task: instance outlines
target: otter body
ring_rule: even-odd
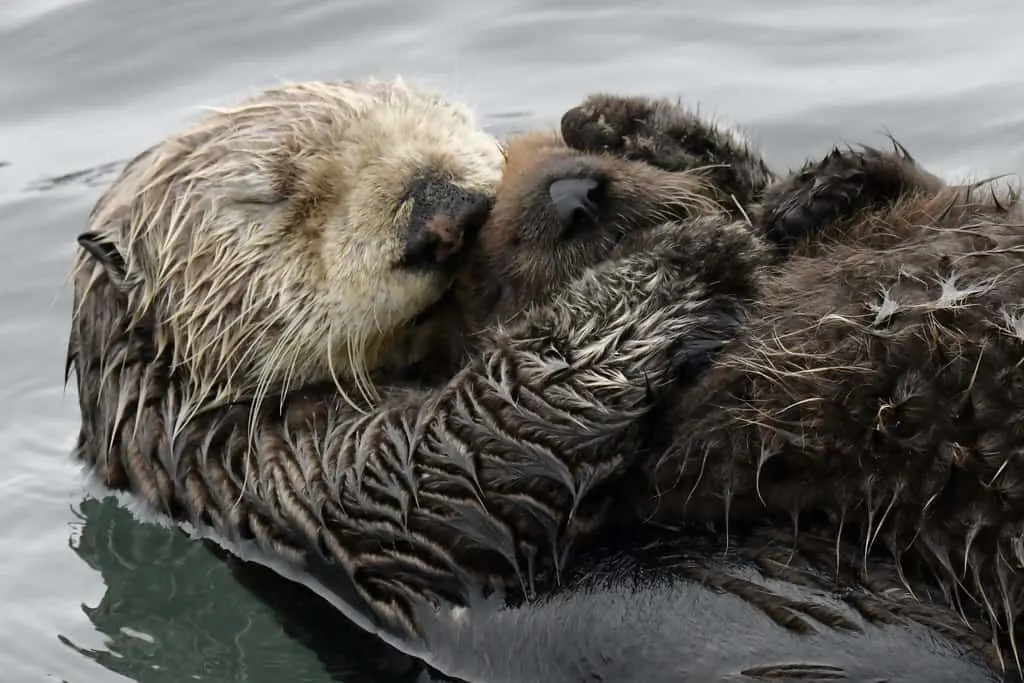
[[[109,299],[109,293],[91,291],[107,276],[123,292],[129,324],[153,320],[155,352],[167,351],[180,386],[182,407],[177,425],[199,410],[335,378],[365,380],[372,369],[409,365],[423,353],[429,336],[412,322],[445,294],[451,279],[451,264],[464,239],[483,222],[504,161],[498,141],[478,129],[468,109],[397,79],[390,82],[299,83],[266,90],[234,107],[214,111],[135,157],[95,205],[75,265],[75,325],[85,328],[98,311],[80,312],[88,298]],[[88,343],[103,333],[77,328],[72,334],[72,357],[78,338]]]
[[[1024,597],[1022,537],[1022,470],[1018,455],[1024,445],[1019,417],[1024,414],[1024,336],[1019,325],[1021,293],[1024,289],[1024,212],[1015,194],[997,186],[946,187],[922,172],[903,153],[836,153],[782,191],[789,194],[820,192],[823,205],[839,206],[822,225],[825,240],[813,248],[802,248],[764,287],[764,295],[741,333],[702,379],[666,402],[665,433],[651,446],[658,454],[646,467],[652,493],[641,515],[679,519],[680,515],[737,520],[777,519],[829,524],[836,532],[856,535],[865,556],[877,545],[901,561],[934,572],[951,597],[965,586],[968,594],[955,600],[978,605],[1012,634]],[[766,224],[789,207],[768,207]]]
[[[172,431],[180,412],[172,349],[160,347],[159,326],[152,318],[135,323],[106,270],[80,302],[79,319],[91,321],[85,332],[103,335],[80,340],[76,361],[84,415],[79,454],[100,464],[106,485],[132,490],[156,508],[177,519],[212,529],[230,542],[249,543],[300,568],[325,561],[352,582],[352,599],[394,631],[414,631],[409,596],[460,596],[464,586],[479,581],[502,587],[526,585],[533,570],[531,552],[545,565],[597,514],[581,504],[592,480],[625,466],[625,456],[592,472],[590,451],[614,452],[634,434],[652,383],[669,384],[646,369],[665,365],[661,357],[700,361],[712,347],[703,342],[677,349],[670,340],[703,325],[724,335],[740,314],[734,308],[748,296],[744,262],[763,258],[764,251],[743,227],[727,223],[704,232],[659,225],[667,217],[685,218],[715,210],[701,174],[672,173],[645,167],[644,183],[634,183],[633,162],[573,155],[563,148],[562,158],[578,163],[567,173],[554,166],[549,180],[576,179],[580,169],[598,175],[607,211],[598,230],[574,231],[546,193],[521,208],[540,211],[515,245],[490,241],[488,225],[466,259],[482,265],[511,245],[550,259],[551,266],[526,275],[542,279],[487,296],[489,310],[528,310],[523,317],[478,333],[473,358],[442,387],[387,386],[383,402],[368,414],[346,400],[330,382],[312,383],[267,402],[241,401],[199,413]],[[651,308],[650,324],[664,331],[662,344],[633,346],[631,334],[614,333],[577,356],[582,332],[574,327],[578,315],[613,331],[616,318],[637,305]],[[501,421],[536,421],[560,450],[538,466],[531,462],[554,443],[525,451],[517,435],[501,432]],[[671,286],[635,287],[633,254],[650,246],[666,257],[646,260],[655,280]],[[500,217],[520,202],[514,187],[504,183],[493,214]],[[632,420],[605,423],[606,403],[632,415]],[[542,383],[535,406],[515,386]],[[520,468],[542,476],[518,493]],[[565,421],[548,424],[549,411],[561,405]],[[94,372],[96,365],[120,368],[117,376]],[[563,514],[572,508],[575,522],[567,527]],[[589,404],[595,409],[580,413],[575,407]],[[619,307],[605,306],[613,296]]]
[[[596,680],[655,683],[681,681],[856,681],[860,682],[1009,681],[995,666],[984,626],[964,623],[955,613],[906,594],[893,567],[879,562],[872,569],[870,590],[844,571],[848,584],[838,581],[830,562],[835,546],[806,538],[798,550],[789,539],[770,531],[734,536],[731,550],[723,554],[720,534],[686,527],[676,535],[631,533],[580,552],[558,588],[544,590],[531,602],[504,607],[499,601],[478,599],[467,609],[426,611],[422,618],[430,664],[448,674],[473,683],[499,681],[573,683]]]
[[[481,680],[531,680],[555,654],[535,637],[552,614],[575,613],[580,628],[590,629],[595,607],[613,602],[653,628],[624,635],[611,628],[578,650],[583,660],[602,655],[599,665],[562,659],[559,680],[590,680],[596,675],[744,677],[885,675],[895,680],[931,680],[955,670],[967,680],[993,680],[986,662],[972,658],[960,669],[949,664],[972,633],[936,611],[929,619],[879,608],[870,619],[892,620],[888,627],[841,628],[858,620],[817,589],[809,593],[784,574],[780,590],[757,590],[757,552],[724,567],[697,550],[678,577],[657,559],[661,582],[633,584],[629,567],[575,553],[616,511],[608,490],[643,462],[635,445],[655,420],[660,400],[704,373],[715,354],[740,332],[749,306],[761,298],[761,274],[771,261],[770,249],[746,224],[713,205],[720,196],[706,170],[664,169],[611,154],[583,155],[541,136],[520,148],[532,161],[507,174],[490,217],[462,270],[452,319],[462,320],[472,353],[465,366],[439,387],[383,387],[385,398],[372,414],[363,414],[327,383],[313,383],[269,401],[214,407],[179,425],[173,356],[151,317],[136,322],[118,279],[101,273],[81,301],[93,335],[71,357],[87,376],[80,455],[105,463],[108,485],[132,490],[176,519],[204,528],[236,548],[250,548],[299,579],[312,577],[350,613],[454,673]],[[691,596],[728,632],[746,629],[729,647],[751,647],[746,656],[679,662],[688,648],[707,648],[704,638],[679,639]],[[517,634],[533,661],[496,658],[493,670],[453,656],[445,647],[477,632],[466,624]],[[889,632],[899,632],[922,647],[920,664],[869,659]],[[506,596],[544,596],[543,602],[488,612],[476,598],[478,590],[495,590]],[[721,139],[694,119],[684,143]],[[798,624],[808,623],[792,610],[828,622],[817,640]],[[647,647],[678,665],[646,669]],[[126,370],[116,379],[93,368],[116,365]],[[611,658],[607,638],[630,646]],[[796,664],[778,663],[777,654],[791,651]],[[101,363],[82,354],[102,348]],[[652,612],[630,611],[637,599]],[[509,151],[509,170],[516,169],[514,146]],[[611,584],[591,583],[604,574]]]

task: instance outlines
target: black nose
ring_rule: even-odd
[[[549,188],[549,194],[555,209],[563,225],[567,228],[575,228],[595,224],[598,219],[598,207],[597,203],[600,189],[599,181],[589,178],[564,178],[553,181]]]
[[[460,186],[449,175],[429,172],[412,179],[402,199],[411,203],[404,255],[400,265],[409,268],[427,269],[448,265],[474,237],[487,218],[491,207],[492,197],[485,193]]]

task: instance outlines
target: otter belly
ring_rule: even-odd
[[[416,680],[476,683],[631,683],[742,681],[972,683],[1010,681],[977,646],[984,633],[975,633],[944,606],[907,598],[902,605],[913,604],[914,619],[898,617],[901,597],[890,593],[894,586],[874,581],[884,595],[851,583],[838,586],[791,548],[774,547],[789,559],[783,578],[763,568],[775,561],[766,550],[773,542],[765,536],[740,537],[731,551],[723,552],[720,536],[698,530],[609,542],[583,551],[556,588],[551,577],[538,576],[539,597],[515,603],[495,593],[485,598],[478,590],[467,607],[419,605],[416,617],[423,638],[411,641],[382,632],[364,618],[360,607],[332,571],[295,572],[264,555],[242,551],[242,555],[312,589],[366,629],[377,633],[392,649],[426,663]]]
[[[421,617],[432,667],[471,683],[579,682],[779,681],[944,682],[1008,680],[971,646],[940,636],[925,624],[897,619],[885,624],[872,620],[839,595],[793,582],[768,578],[752,562],[739,555],[708,552],[699,540],[683,538],[682,542],[658,540],[652,546],[599,556],[592,565],[588,560],[564,588],[535,601],[510,608],[482,598],[468,609],[425,610]],[[885,600],[859,588],[853,590],[875,600],[884,612]]]

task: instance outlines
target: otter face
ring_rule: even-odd
[[[472,248],[454,291],[470,330],[498,321],[506,321],[525,308],[544,300],[563,285],[581,274],[584,270],[621,252],[639,231],[671,221],[720,212],[719,206],[713,199],[713,188],[699,171],[669,172],[642,162],[604,154],[589,154],[568,148],[556,134],[529,134],[510,141],[506,148],[507,166],[490,215]]]
[[[372,368],[409,364],[419,352],[420,327],[409,323],[440,299],[451,283],[456,257],[485,219],[505,161],[499,142],[477,128],[469,111],[432,93],[412,88],[399,81],[383,83],[307,83],[271,89],[233,108],[220,110],[134,159],[94,209],[89,225],[90,240],[108,243],[123,256],[129,308],[134,317],[153,316],[160,346],[172,348],[176,366],[185,368],[196,393],[208,405],[341,376],[360,379]],[[78,261],[80,276],[94,281],[102,267],[83,252]]]

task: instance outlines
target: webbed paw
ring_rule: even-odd
[[[702,169],[725,198],[733,197],[741,207],[757,199],[773,177],[759,152],[736,131],[702,118],[682,105],[665,99],[599,94],[588,97],[582,104],[568,110],[561,119],[562,137],[570,147],[590,153],[610,153],[632,160],[643,161],[661,169],[675,172]]]
[[[940,180],[921,169],[903,147],[894,141],[894,151],[884,152],[870,147],[842,150],[835,148],[820,162],[809,162],[797,172],[767,189],[762,211],[762,224],[765,235],[770,241],[787,250],[802,240],[816,237],[833,225],[868,209],[883,207],[918,189],[936,189],[943,185]]]

